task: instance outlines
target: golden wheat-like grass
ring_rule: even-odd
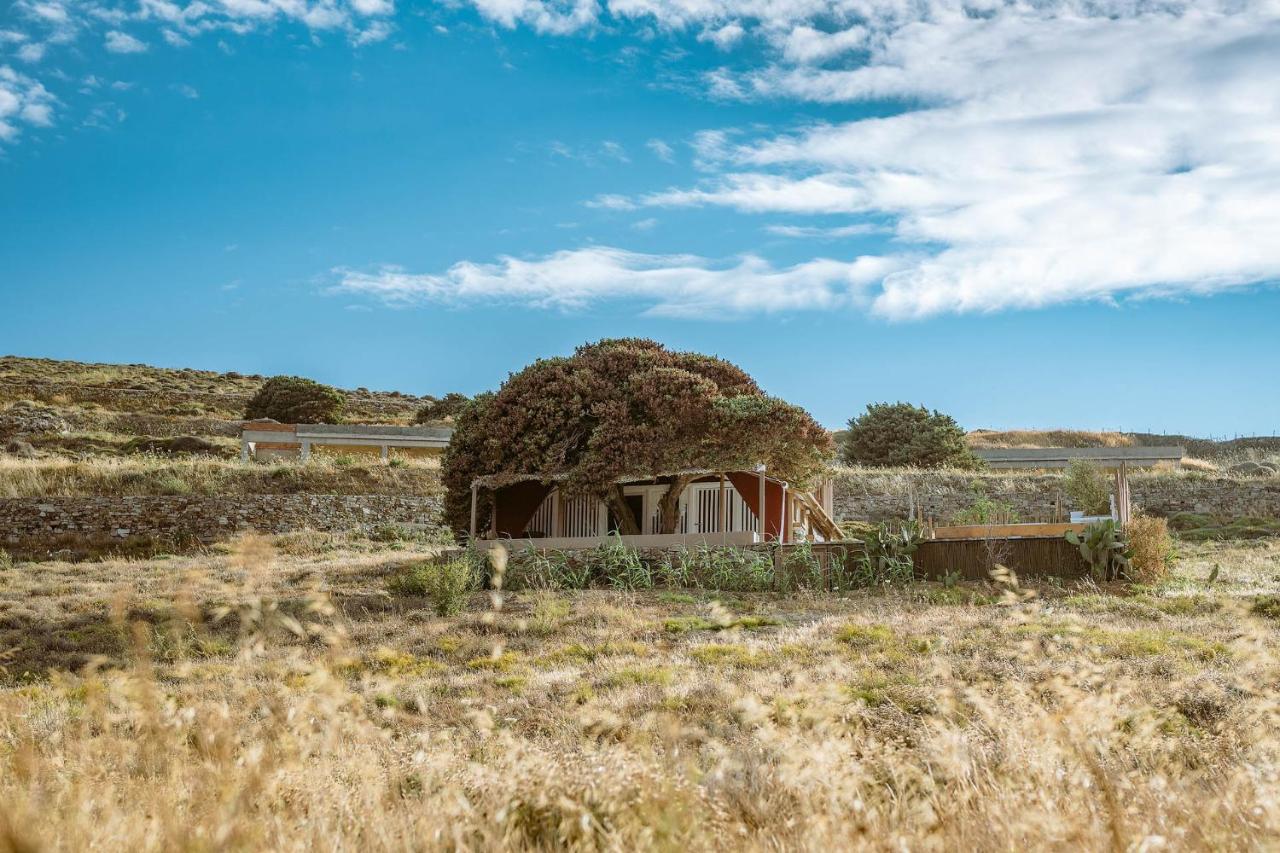
[[[953,590],[925,583],[878,595],[719,596],[681,591],[475,594],[463,615],[438,619],[424,600],[389,598],[384,581],[404,558],[398,554],[281,555],[268,541],[250,538],[231,554],[134,563],[15,565],[0,574],[0,646],[11,644],[0,692],[0,850],[168,849],[397,850],[1263,849],[1280,836],[1276,626],[1251,615],[1238,592],[1273,583],[1280,546],[1192,548],[1167,586],[1139,594],[1019,587],[1015,578],[975,599],[1000,604],[959,605]],[[44,653],[91,638],[99,658],[88,667],[22,675]],[[666,619],[702,614],[708,626],[727,625],[726,612],[771,616],[752,630],[667,630]],[[1212,588],[1198,578],[1205,561],[1228,564]]]

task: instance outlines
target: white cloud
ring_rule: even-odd
[[[828,227],[773,224],[765,226],[765,231],[778,236],[802,239],[821,239],[832,240],[855,236],[860,236],[884,232],[883,227],[868,223],[858,223],[852,225]]]
[[[486,17],[508,28],[524,24],[541,33],[563,35],[575,32],[594,26],[598,18],[599,8],[595,0],[570,0],[547,2],[539,0],[472,0],[478,11]]]
[[[813,214],[862,212],[868,208],[867,194],[853,177],[836,172],[797,178],[760,172],[726,174],[696,188],[664,190],[632,199],[616,195],[603,195],[592,201],[591,206],[613,209],[632,209],[643,206],[678,207],[709,205],[726,205],[750,212],[780,212]]]
[[[532,260],[503,257],[491,264],[459,262],[441,274],[413,274],[391,265],[369,272],[338,268],[333,293],[368,295],[392,306],[405,307],[421,303],[464,304],[488,303],[529,305],[545,308],[577,309],[605,301],[634,300],[648,304],[647,314],[678,317],[710,318],[760,313],[846,308],[865,303],[868,287],[902,264],[898,259],[863,257],[850,261],[817,259],[781,269],[756,256],[743,256],[726,265],[692,255],[652,255],[604,246],[562,251]]]
[[[704,30],[699,36],[699,41],[709,41],[722,50],[728,50],[738,43],[746,35],[746,31],[738,22],[731,22],[723,26]]]
[[[646,143],[646,147],[650,149],[660,160],[670,163],[674,163],[674,151],[671,146],[661,139],[651,139]]]
[[[704,134],[698,141],[699,163],[711,175],[696,185],[631,196],[603,195],[594,204],[614,209],[720,204],[747,213],[865,214],[889,221],[900,245],[919,245],[919,260],[888,275],[870,306],[885,317],[910,318],[940,313],[1040,307],[1069,301],[1212,293],[1245,285],[1280,281],[1280,29],[1280,4],[1254,1],[1232,6],[1192,1],[1173,5],[1104,3],[1086,8],[1064,3],[993,6],[986,15],[967,15],[952,3],[932,2],[918,15],[896,8],[874,12],[840,32],[819,32],[806,23],[776,35],[778,56],[768,67],[745,73],[722,72],[708,83],[721,95],[835,102],[899,99],[911,105],[896,114],[792,131]],[[868,55],[832,68],[823,64],[863,49]],[[784,236],[819,236],[784,225]]]
[[[10,143],[17,139],[23,125],[45,127],[52,124],[52,112],[56,99],[40,82],[15,70],[9,66],[0,65],[0,143]]]
[[[795,63],[816,63],[825,62],[850,51],[866,47],[870,32],[864,27],[856,26],[833,33],[819,30],[807,25],[800,25],[789,31],[781,41],[783,54],[786,59]]]
[[[187,84],[175,84],[170,88],[175,92],[185,98],[194,100],[200,97],[198,90]]]
[[[145,52],[147,48],[146,44],[134,37],[122,31],[113,30],[106,33],[104,44],[106,49],[111,52],[124,54]]]
[[[44,56],[47,49],[47,45],[43,43],[35,42],[22,45],[18,50],[16,54],[19,59],[25,62],[32,63],[39,62]]]

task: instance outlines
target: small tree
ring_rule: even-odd
[[[981,464],[968,447],[963,430],[952,417],[936,411],[900,402],[869,404],[865,413],[850,420],[843,441],[842,456],[846,463],[880,467],[964,468],[969,470]]]
[[[1106,477],[1101,468],[1091,460],[1078,459],[1070,461],[1064,480],[1064,488],[1076,509],[1084,511],[1088,515],[1098,515],[1110,512],[1110,488]]]
[[[335,423],[339,421],[346,402],[344,395],[338,390],[306,378],[290,376],[277,376],[268,379],[248,403],[245,410],[245,419],[269,418],[284,423]]]
[[[764,394],[746,372],[724,360],[695,353],[673,352],[648,339],[618,339],[580,346],[571,357],[539,360],[511,376],[496,393],[479,395],[458,417],[444,463],[447,519],[456,530],[465,530],[469,523],[471,481],[482,475],[520,474],[560,480],[566,493],[594,496],[606,502],[624,534],[639,533],[640,523],[625,500],[620,479],[661,475],[667,487],[658,504],[662,532],[673,533],[678,522],[678,498],[698,470],[749,470],[762,462],[773,475],[800,487],[816,479],[833,451],[829,435],[805,410]],[[482,496],[481,513],[490,513],[488,496]]]
[[[451,391],[441,398],[427,397],[424,403],[416,412],[414,421],[417,425],[456,418],[471,401],[466,395]]]

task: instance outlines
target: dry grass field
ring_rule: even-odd
[[[389,594],[389,578],[427,552],[414,544],[391,549],[336,537],[299,534],[180,558],[135,562],[17,564],[0,569],[0,850],[641,849],[1251,850],[1272,847],[1280,833],[1280,711],[1276,654],[1280,541],[1183,545],[1174,574],[1157,589],[915,585],[878,593],[721,596],[689,591],[474,594],[462,615],[438,618],[426,600]]]
[[[217,459],[207,456],[176,458],[143,455],[117,458],[100,456],[76,460],[60,457],[25,459],[0,455],[0,498],[35,497],[178,495],[345,494],[431,495],[441,493],[439,459],[397,459],[392,466],[379,460],[317,455],[306,461],[282,460],[268,464]]]

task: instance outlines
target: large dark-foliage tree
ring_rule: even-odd
[[[865,413],[850,420],[842,442],[842,457],[848,463],[879,467],[974,468],[980,464],[966,443],[964,430],[948,415],[919,406],[899,402],[869,404]]]
[[[345,396],[339,391],[331,387],[306,378],[290,376],[278,376],[268,379],[247,404],[244,418],[251,419],[268,418],[284,423],[335,423],[339,421],[346,402]]]
[[[619,478],[667,475],[668,489],[659,506],[664,532],[675,531],[677,498],[694,476],[679,473],[694,470],[750,470],[762,462],[772,475],[799,485],[810,483],[823,469],[834,451],[829,434],[805,410],[765,394],[743,370],[725,360],[695,353],[673,352],[648,339],[613,339],[579,347],[572,356],[539,360],[509,378],[496,393],[479,396],[457,416],[454,433],[444,460],[447,519],[456,530],[465,530],[469,522],[471,482],[483,475],[534,475],[548,482],[562,474],[566,493],[594,495],[606,501],[625,532],[639,532],[639,523],[623,499]],[[489,513],[489,496],[482,493],[482,515]]]

